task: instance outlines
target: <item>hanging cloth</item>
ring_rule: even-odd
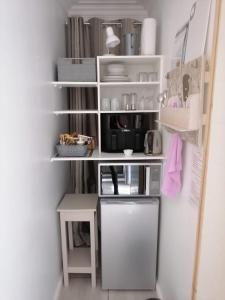
[[[181,191],[182,185],[181,175],[182,169],[182,153],[183,143],[179,135],[177,134],[173,134],[172,137],[166,164],[162,188],[161,190],[164,195],[168,197],[174,197]]]

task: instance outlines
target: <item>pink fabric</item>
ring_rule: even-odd
[[[181,176],[182,166],[182,149],[183,143],[181,139],[178,134],[173,134],[172,136],[171,143],[166,163],[164,176],[162,188],[161,190],[164,195],[168,197],[173,197],[177,195],[181,190],[182,186]]]

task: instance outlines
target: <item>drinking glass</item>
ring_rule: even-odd
[[[141,110],[145,110],[145,98],[146,97],[142,96],[139,101],[138,104],[138,109]]]
[[[102,98],[101,102],[102,104],[102,110],[105,111],[110,111],[111,107],[110,106],[110,98]]]
[[[111,99],[111,109],[112,111],[116,111],[120,110],[120,103],[119,98],[115,98],[117,97]]]
[[[130,105],[131,107],[130,102],[130,94],[126,93],[122,94],[122,109],[125,110],[130,110]]]
[[[146,72],[139,72],[138,75],[138,81],[141,82],[147,82],[148,80],[148,73]]]
[[[156,82],[158,77],[158,76],[157,72],[148,72],[148,81],[151,82]]]
[[[145,97],[144,102],[145,104],[144,105],[146,110],[153,110],[154,108],[154,101],[152,97]]]
[[[136,93],[132,93],[130,94],[131,104],[131,110],[135,110],[137,105],[137,94]]]

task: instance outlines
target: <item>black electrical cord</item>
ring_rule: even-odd
[[[114,187],[114,195],[119,195],[118,186],[118,179],[117,172],[116,172],[114,167],[113,166],[109,166],[110,171],[112,176],[112,180]]]

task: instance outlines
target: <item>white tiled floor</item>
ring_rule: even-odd
[[[103,291],[100,286],[100,280],[97,281],[97,288],[92,290],[90,278],[71,278],[69,284],[68,289],[63,287],[61,291],[59,300],[115,300],[145,300],[152,297],[156,297],[156,293],[148,291]]]

